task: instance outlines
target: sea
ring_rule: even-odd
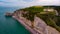
[[[5,17],[5,13],[7,12],[11,12],[11,13],[21,8],[19,7],[0,7],[0,34],[30,34],[30,32],[26,29],[25,28],[25,27],[16,20],[11,17]]]

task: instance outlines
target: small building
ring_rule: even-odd
[[[49,8],[44,8],[44,11],[50,11],[48,12],[55,11],[55,10],[56,9],[52,8],[47,7]]]
[[[47,7],[49,8],[44,8],[44,10],[42,11],[49,12],[55,12],[57,16],[58,14],[57,10],[53,9],[55,8]]]

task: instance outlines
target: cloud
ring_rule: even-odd
[[[31,2],[35,0],[22,0],[26,2]]]
[[[46,5],[60,5],[60,0],[40,0],[42,1],[39,0],[41,4]]]
[[[4,6],[11,7],[24,7],[37,5],[55,5],[60,6],[60,0],[0,0],[0,6]]]

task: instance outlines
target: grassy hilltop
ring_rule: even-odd
[[[60,22],[60,16],[58,16],[57,17],[56,12],[52,11],[50,12],[46,12],[45,13],[44,8],[48,8],[49,7],[41,6],[31,6],[33,7],[28,7],[23,9],[19,9],[27,12],[29,12],[23,15],[23,16],[28,19],[32,21],[34,21],[34,16],[40,17],[40,18],[44,20],[46,24],[52,27],[53,27],[59,31],[60,31],[60,24],[59,26]],[[51,8],[50,6],[49,8]]]

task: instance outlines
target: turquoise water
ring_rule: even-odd
[[[0,7],[0,34],[30,34],[30,32],[23,27],[19,22],[14,19],[10,17],[6,17],[3,15],[7,12],[12,12],[17,9],[19,8],[17,8],[5,7]]]

